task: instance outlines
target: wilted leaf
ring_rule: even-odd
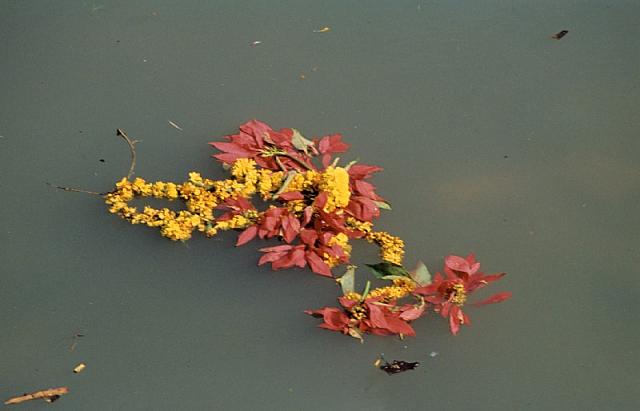
[[[373,202],[375,203],[377,207],[381,209],[392,210],[392,209],[389,203],[383,201],[379,201],[375,200]]]
[[[399,373],[414,369],[419,366],[419,362],[408,362],[399,360],[395,360],[390,363],[386,361],[379,368],[385,372],[390,375]]]
[[[426,266],[422,261],[418,261],[416,268],[411,272],[409,273],[411,278],[417,283],[421,286],[424,286],[431,283],[431,275]]]
[[[362,334],[359,330],[350,327],[348,330],[348,334],[352,337],[360,340],[361,344],[362,343],[364,342]]]
[[[307,148],[314,145],[314,143],[306,138],[296,129],[292,129],[293,133],[291,141],[294,147],[300,151],[302,151],[306,154],[308,154]]]
[[[343,276],[336,280],[340,283],[343,295],[346,295],[347,293],[354,292],[355,280],[355,272],[356,266],[352,265],[349,265]]]
[[[404,267],[388,262],[382,262],[377,264],[372,265],[370,264],[365,264],[371,269],[373,273],[376,277],[381,279],[387,276],[401,276],[405,277],[410,276],[408,272]]]

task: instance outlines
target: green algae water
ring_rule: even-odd
[[[640,243],[640,145],[638,138],[640,4],[632,1],[585,0],[580,2],[524,1],[216,1],[112,1],[20,2],[0,1],[0,185],[2,189],[0,297],[0,399],[51,387],[68,386],[70,391],[51,406],[40,400],[20,406],[24,409],[107,410],[310,410],[343,409],[392,410],[567,410],[638,410],[638,319]],[[122,127],[137,144],[136,174],[149,180],[184,181],[193,169],[212,179],[225,176],[207,143],[235,132],[238,125],[255,117],[277,128],[294,127],[311,137],[340,132],[352,147],[346,157],[385,168],[372,181],[394,209],[383,213],[376,226],[406,241],[406,266],[423,259],[432,272],[441,271],[443,255],[475,253],[486,273],[504,271],[509,274],[482,296],[506,289],[515,295],[505,303],[467,310],[473,324],[454,338],[443,320],[431,314],[415,322],[417,338],[365,337],[365,343],[320,328],[303,310],[336,304],[337,285],[306,270],[273,271],[257,266],[259,242],[235,249],[235,233],[207,239],[197,233],[186,244],[169,242],[152,229],[131,225],[110,214],[100,197],[54,189],[57,184],[104,192],[129,171],[129,151],[114,130]],[[387,359],[421,363],[416,369],[390,376],[372,366],[382,352]],[[353,262],[362,265],[375,259],[376,250],[355,242]],[[82,374],[71,371],[79,362],[87,365]],[[564,29],[568,33],[559,40],[551,37]]]

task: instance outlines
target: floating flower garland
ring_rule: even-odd
[[[229,170],[231,177],[225,180],[204,179],[198,172],[191,172],[187,181],[180,184],[159,181],[151,183],[141,178],[130,179],[136,161],[133,143],[122,130],[117,131],[129,144],[132,151],[132,165],[128,176],[119,181],[113,191],[103,194],[110,211],[131,223],[159,228],[162,235],[174,241],[187,241],[196,230],[208,237],[215,236],[219,231],[234,230],[241,231],[235,245],[241,246],[256,238],[281,240],[283,244],[259,249],[264,253],[258,261],[259,265],[270,263],[273,270],[292,267],[308,267],[317,274],[334,278],[332,271],[337,265],[347,265],[346,272],[336,280],[341,286],[343,296],[338,298],[339,306],[304,311],[323,320],[319,327],[340,332],[362,340],[364,334],[414,336],[415,332],[410,323],[431,310],[448,320],[451,333],[457,334],[461,326],[470,324],[469,318],[462,310],[469,296],[478,289],[501,278],[505,273],[486,275],[479,271],[480,265],[472,254],[464,258],[452,255],[445,257],[444,276],[438,273],[432,278],[425,265],[420,263],[412,272],[403,267],[404,243],[400,238],[373,228],[373,220],[379,217],[381,209],[390,209],[388,203],[376,193],[374,185],[367,181],[380,167],[351,162],[341,167],[335,154],[346,152],[349,147],[338,133],[309,141],[296,130],[287,128],[277,131],[255,119],[242,125],[238,134],[227,136],[224,141],[209,143],[221,152],[213,155]],[[376,277],[390,284],[372,289],[369,280],[363,292],[356,292],[354,286],[355,266],[349,264],[353,239],[363,239],[380,247],[381,262],[368,266]],[[158,209],[146,206],[141,210],[128,204],[137,196],[183,201],[187,209],[177,212],[166,208]],[[475,305],[502,302],[512,295],[502,291]],[[251,201],[255,195],[270,203],[262,212]]]

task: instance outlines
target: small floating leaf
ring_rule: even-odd
[[[392,210],[392,209],[389,203],[383,201],[379,201],[375,200],[373,201],[376,206],[381,209]]]
[[[307,139],[296,129],[292,129],[293,133],[291,143],[292,141],[293,146],[300,151],[302,151],[306,154],[308,154],[308,152],[307,148],[314,145],[315,144],[311,141]]]
[[[418,261],[416,268],[413,271],[409,273],[412,279],[421,286],[424,286],[431,283],[431,275],[426,266],[422,261]]]
[[[342,277],[341,277],[336,280],[341,286],[343,295],[345,295],[349,293],[354,292],[355,272],[356,266],[352,265],[349,265],[346,270]]]
[[[366,264],[372,271],[374,275],[378,278],[382,279],[387,276],[401,276],[405,277],[410,276],[408,272],[403,266],[395,264],[388,262],[384,262],[376,264]]]

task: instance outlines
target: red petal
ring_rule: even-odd
[[[479,280],[484,281],[488,283],[496,281],[500,279],[507,274],[505,273],[499,273],[495,274],[484,276]]]
[[[459,332],[460,326],[460,321],[457,315],[459,311],[459,309],[457,306],[453,306],[449,314],[449,320],[451,333],[455,335]]]
[[[512,294],[511,292],[502,292],[493,295],[485,300],[484,300],[480,302],[472,304],[478,306],[482,305],[498,303],[506,300],[510,298],[511,298]]]
[[[378,172],[383,170],[381,167],[362,164],[354,164],[349,168],[348,172],[351,178],[356,180],[368,178],[372,173]]]
[[[250,241],[256,236],[258,229],[257,225],[252,225],[242,232],[238,237],[237,241],[236,246],[240,246],[245,244]]]
[[[312,251],[307,251],[306,256],[306,260],[313,272],[324,276],[333,277],[329,267],[322,259],[322,258]]]
[[[310,222],[313,215],[313,207],[311,206],[307,206],[304,210],[303,217],[302,226],[305,226]]]
[[[425,305],[420,306],[422,307],[414,307],[402,312],[399,317],[404,320],[409,321],[414,320],[422,316],[425,310]]]
[[[304,196],[301,192],[297,191],[292,191],[294,192],[286,192],[279,195],[278,198],[286,201],[297,200],[303,200]]]
[[[349,320],[348,316],[341,310],[337,308],[326,308],[323,314],[324,321],[326,325],[332,327],[331,329],[337,330],[341,330],[348,324]]]
[[[319,144],[318,149],[320,153],[331,153],[344,152],[349,149],[349,145],[343,142],[342,141],[342,136],[339,134],[332,135],[321,137]]]
[[[331,163],[332,158],[331,154],[324,154],[323,156],[322,154],[321,162],[324,168],[326,169]]]
[[[378,199],[378,195],[374,192],[375,188],[376,187],[372,184],[362,180],[355,180],[354,183],[356,189],[359,193],[360,194],[371,199]]]
[[[366,304],[369,309],[369,318],[373,327],[380,328],[388,329],[388,325],[382,308],[378,305],[370,303]]]
[[[323,191],[318,195],[317,195],[315,200],[314,202],[314,206],[318,209],[322,210],[326,204],[328,199],[328,197],[327,193]]]
[[[289,251],[295,247],[291,245],[277,245],[279,246],[275,246],[263,248],[259,249],[259,251],[266,252],[284,252]]]
[[[408,336],[415,336],[416,334],[414,329],[406,322],[403,319],[395,317],[387,317],[387,325],[386,329],[395,334],[402,334]]]
[[[237,160],[239,158],[245,158],[245,156],[238,154],[226,153],[222,153],[224,154],[216,154],[211,157],[213,157],[221,161],[222,162],[230,164]]]
[[[279,260],[286,253],[271,252],[273,253],[268,253],[263,255],[258,261],[258,265],[262,265],[266,263],[273,262]]]
[[[468,273],[470,271],[470,267],[468,261],[461,257],[453,255],[445,256],[445,266],[455,271],[466,272]]]
[[[304,229],[300,231],[300,237],[302,242],[310,246],[314,246],[316,240],[317,240],[318,236],[317,232],[314,230],[308,229]]]
[[[212,142],[210,144],[219,150],[228,153],[243,155],[248,157],[252,155],[252,152],[247,150],[244,148],[234,143],[230,142]]]
[[[297,236],[300,229],[300,222],[294,217],[289,215],[282,218],[283,237],[287,243],[291,243]]]

